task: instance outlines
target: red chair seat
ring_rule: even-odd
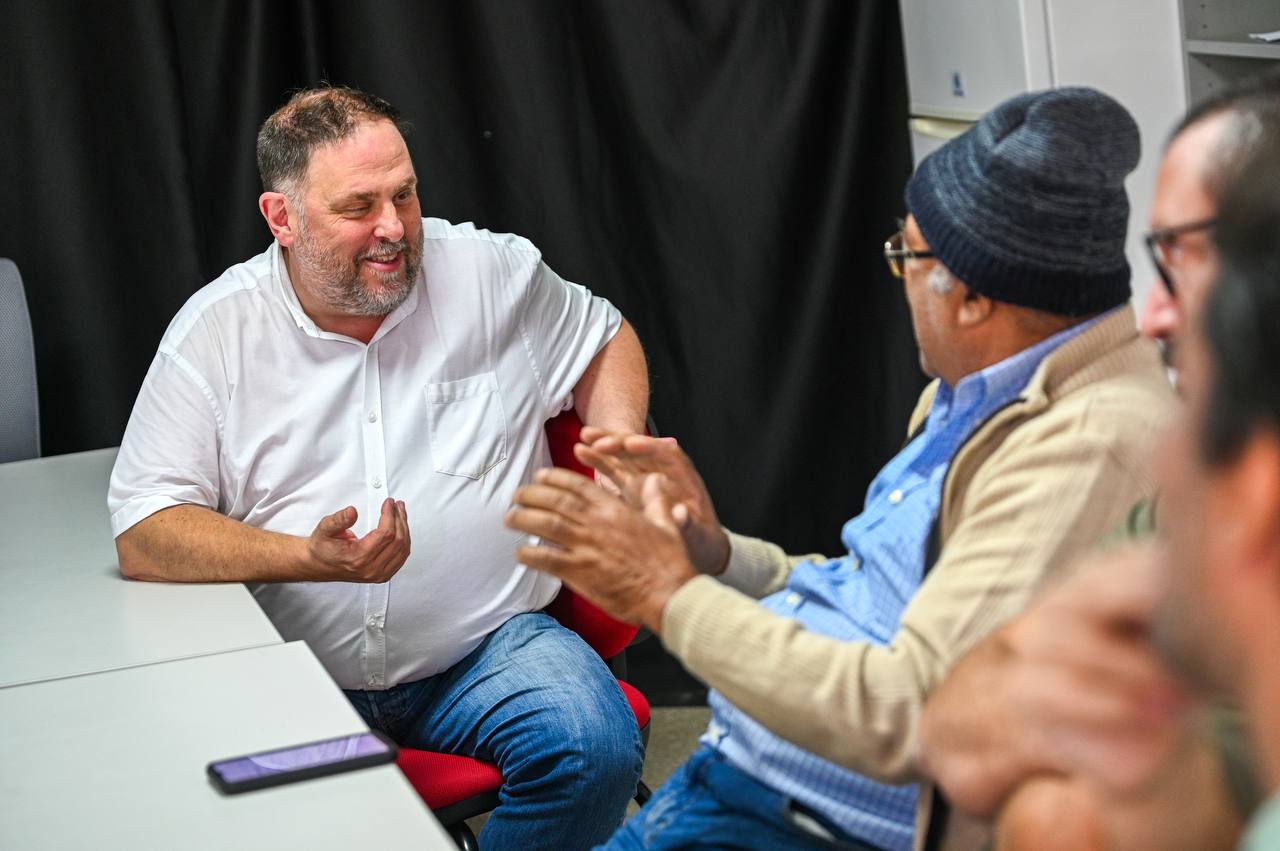
[[[495,765],[468,757],[402,748],[396,763],[430,809],[437,810],[478,795],[499,789],[502,782],[501,774]]]
[[[621,688],[636,718],[638,726],[641,730],[645,729],[650,721],[650,704],[643,694],[637,689],[624,681],[618,681]]]

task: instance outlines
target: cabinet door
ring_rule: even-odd
[[[901,0],[901,10],[912,114],[972,121],[1004,99],[1035,86],[1049,86],[1043,7],[1038,0]]]

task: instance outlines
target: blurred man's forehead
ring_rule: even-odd
[[[1157,178],[1156,191],[1151,213],[1151,224],[1154,229],[1170,227],[1210,217],[1216,213],[1216,205],[1207,185],[1207,178],[1224,133],[1231,120],[1229,113],[1219,113],[1197,122],[1184,130],[1171,141],[1163,156]]]

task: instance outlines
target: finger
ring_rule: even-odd
[[[568,581],[566,574],[573,574],[575,565],[570,556],[566,551],[543,546],[523,545],[518,548],[516,554],[518,562],[528,567]]]
[[[394,538],[395,532],[396,512],[395,501],[389,497],[382,501],[379,522],[377,528],[386,532]]]
[[[401,526],[403,530],[403,539],[406,555],[411,552],[411,536],[409,524],[407,516],[407,509],[406,504],[402,501],[397,501],[397,510]]]
[[[579,440],[589,444],[601,439],[615,435],[615,433],[599,427],[591,426],[584,426],[580,431]]]
[[[632,455],[646,457],[679,451],[678,446],[674,438],[656,438],[645,435],[626,435],[622,440],[622,451]]]
[[[678,533],[678,529],[672,518],[672,505],[665,492],[662,483],[662,477],[658,474],[649,474],[643,481],[641,496],[644,516],[653,524],[672,533]]]
[[[601,474],[596,476],[594,480],[596,484],[606,492],[616,497],[622,498],[622,487],[616,483],[606,475]]]
[[[559,514],[575,524],[581,522],[588,511],[588,503],[575,491],[538,483],[518,487],[512,498],[513,505],[543,510]]]
[[[394,543],[394,534],[391,530],[385,529],[379,525],[353,544],[352,561],[363,570],[369,570],[379,561],[385,550]]]
[[[406,562],[411,552],[407,520],[407,512],[402,501],[392,501],[393,527],[385,532],[386,538],[380,548],[370,548],[364,574],[378,582],[388,581]]]
[[[383,559],[389,561],[400,559],[402,564],[408,554],[407,537],[407,523],[402,512],[402,503],[392,500],[391,509],[391,524],[388,530],[389,538],[388,544],[382,555]]]
[[[560,514],[539,509],[515,507],[509,510],[504,517],[504,525],[508,528],[541,538],[569,550],[581,541],[581,527],[568,521]]]
[[[352,506],[348,506],[336,512],[323,517],[317,527],[317,531],[327,537],[337,537],[354,525],[358,517],[358,511]]]
[[[590,442],[584,440],[597,454],[613,458],[619,463],[631,465],[635,469],[652,470],[655,458],[663,452],[679,451],[671,439],[657,438],[634,434],[611,434]]]
[[[607,498],[594,483],[593,480],[573,471],[555,467],[543,468],[535,472],[534,479],[536,484],[572,493],[588,504],[595,504]]]
[[[625,487],[629,472],[624,464],[620,462],[617,458],[599,453],[591,446],[579,443],[574,446],[574,455],[580,462],[596,471],[621,489]]]
[[[405,564],[409,556],[409,550],[393,539],[392,539],[370,563],[365,574],[371,579],[377,582],[387,582]]]
[[[628,460],[625,456],[622,440],[615,436],[610,435],[592,442],[580,441],[575,445],[587,448],[596,456],[608,459],[615,464],[624,465]]]
[[[695,493],[706,490],[690,459],[678,446],[665,440],[640,436],[628,439],[624,448],[616,457],[627,460],[639,470],[662,473],[673,481]]]

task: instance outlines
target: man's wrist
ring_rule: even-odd
[[[728,534],[723,527],[717,527],[717,534],[715,550],[715,555],[710,561],[710,569],[703,572],[711,576],[722,576],[727,569],[732,553],[732,544]]]
[[[684,570],[676,574],[671,581],[651,590],[642,621],[643,625],[656,635],[660,636],[662,631],[662,624],[666,609],[673,597],[690,581],[698,576],[698,572],[690,565],[686,565]]]
[[[286,560],[289,576],[298,581],[324,581],[321,565],[312,552],[310,537],[286,536]]]

